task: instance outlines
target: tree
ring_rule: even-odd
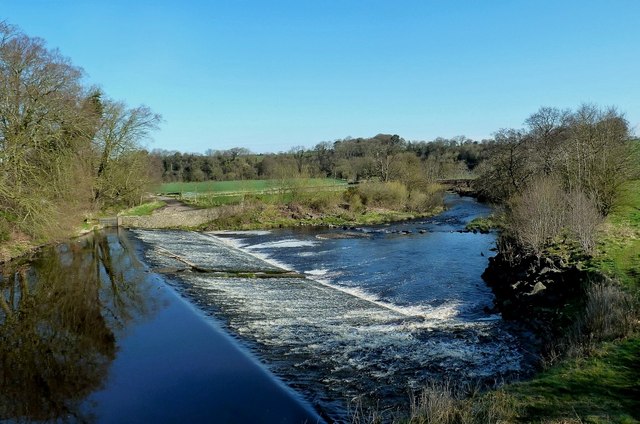
[[[549,175],[555,171],[557,167],[557,162],[558,150],[561,144],[566,140],[569,123],[570,111],[547,107],[541,107],[538,111],[530,116],[525,122],[529,129],[529,138],[537,152],[536,159],[538,162],[537,166],[541,168],[543,175]]]
[[[80,82],[82,70],[74,66],[56,50],[46,50],[43,40],[26,36],[13,27],[0,22],[0,210],[4,217],[10,216],[22,230],[34,235],[51,234],[63,229],[67,217],[73,216],[75,211],[82,208],[82,203],[89,200],[85,193],[92,180],[85,175],[88,171],[83,157],[88,152],[91,138],[95,132],[98,113],[91,96],[86,93]]]
[[[398,154],[402,151],[405,146],[405,141],[397,135],[387,135],[379,134],[372,139],[369,146],[375,162],[376,172],[381,181],[386,182],[390,181],[392,177],[391,173],[393,164],[398,157]]]
[[[131,205],[137,201],[150,183],[150,173],[147,155],[141,153],[141,142],[148,138],[150,131],[157,129],[161,119],[160,115],[153,113],[147,106],[141,106],[134,108],[127,108],[124,103],[106,99],[101,102],[103,111],[99,128],[93,141],[94,148],[98,159],[95,168],[94,201],[99,207],[120,204]]]
[[[582,191],[596,202],[601,213],[606,216],[615,204],[622,185],[627,181],[638,176],[638,153],[633,146],[628,123],[622,114],[614,108],[602,109],[594,105],[583,105],[569,117],[569,128],[566,142],[561,146],[561,172],[565,179],[565,183],[569,191]]]
[[[520,130],[502,129],[495,134],[495,141],[490,147],[489,158],[480,176],[476,182],[476,189],[490,200],[498,202],[505,202],[513,195],[521,193],[535,174],[530,157],[530,152],[526,133]]]

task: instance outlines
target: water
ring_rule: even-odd
[[[359,403],[386,411],[407,408],[410,392],[417,390],[432,379],[492,383],[516,377],[524,371],[524,353],[517,337],[498,316],[488,315],[483,311],[492,304],[492,293],[480,279],[495,241],[495,235],[458,232],[473,218],[491,212],[488,208],[469,198],[448,196],[448,211],[434,218],[384,226],[344,230],[290,230],[204,234],[184,232],[136,231],[136,235],[147,245],[146,260],[158,269],[185,268],[177,257],[207,269],[248,270],[286,268],[303,274],[308,278],[280,278],[268,279],[222,278],[206,273],[184,272],[168,277],[179,292],[211,317],[221,322],[230,333],[248,347],[279,377],[296,389],[330,420],[346,421],[353,405]],[[347,232],[354,238],[342,238]]]
[[[140,244],[126,231],[108,231],[43,249],[33,260],[1,265],[0,274],[0,422],[40,422],[153,423],[158,422],[313,423],[321,419],[301,397],[279,381],[222,330],[181,298],[140,260]]]

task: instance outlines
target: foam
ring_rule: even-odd
[[[221,230],[217,231],[213,231],[205,232],[205,234],[220,235],[227,235],[250,236],[262,236],[271,234],[273,232],[266,230],[246,230],[242,231],[238,230],[239,231],[227,230]]]
[[[250,249],[260,249],[283,248],[311,247],[318,245],[318,242],[312,241],[308,241],[293,239],[287,239],[283,240],[262,243],[260,244],[254,245],[247,247]]]

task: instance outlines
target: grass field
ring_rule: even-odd
[[[342,187],[347,187],[346,181],[342,180],[327,178],[299,178],[301,179],[271,180],[246,180],[224,181],[186,182],[165,183],[160,186],[158,190],[159,194],[178,193],[196,193],[200,194],[209,193],[215,193],[219,194],[228,193],[258,193],[266,191],[273,191],[297,188],[308,188],[317,187],[321,188]]]

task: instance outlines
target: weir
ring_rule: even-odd
[[[347,405],[352,398],[364,396],[372,403],[386,408],[406,405],[408,390],[418,390],[430,380],[446,378],[457,381],[492,381],[511,378],[520,372],[522,356],[512,335],[496,330],[495,321],[477,320],[472,322],[459,318],[459,303],[446,302],[435,305],[400,305],[378,299],[360,288],[340,286],[315,275],[310,278],[280,278],[260,279],[196,272],[187,272],[169,276],[169,281],[183,296],[223,325],[231,334],[239,338],[277,375],[338,421],[347,418]],[[227,241],[212,235],[180,231],[154,231],[136,230],[135,234],[149,247],[146,251],[147,260],[155,267],[176,267],[185,262],[205,269],[277,272],[287,271],[257,256],[252,250],[230,246]],[[292,242],[283,240],[274,242],[272,246],[292,246]]]

